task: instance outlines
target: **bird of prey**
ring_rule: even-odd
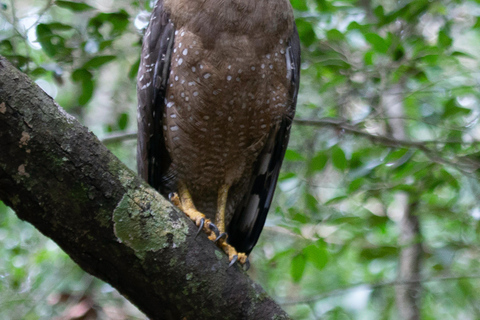
[[[166,197],[170,195],[171,200],[181,209],[227,253],[232,265],[237,261],[245,264],[262,231],[272,199],[280,169],[286,149],[295,109],[299,84],[300,58],[300,46],[292,8],[288,0],[157,0],[144,38],[138,75],[138,146],[137,159],[139,175]]]

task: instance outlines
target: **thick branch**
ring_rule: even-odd
[[[93,134],[66,113],[47,95],[0,55],[0,199],[13,208],[21,219],[28,221],[58,244],[86,271],[110,283],[152,319],[284,319],[289,317],[266,294],[260,286],[251,281],[238,266],[228,268],[228,258],[202,234],[195,239],[195,227],[186,217],[141,180],[106,149]]]

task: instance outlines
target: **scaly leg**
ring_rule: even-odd
[[[223,239],[221,238],[226,239],[227,235],[225,231],[226,230],[225,225],[225,213],[228,196],[229,185],[222,185],[219,190],[218,192],[217,205],[217,212],[215,218],[215,223],[219,230],[219,235],[216,240],[217,241]]]
[[[215,225],[200,212],[196,209],[194,204],[190,193],[184,183],[180,181],[178,187],[178,195],[174,193],[171,197],[172,203],[182,210],[199,228],[197,235],[202,229],[207,233],[209,240],[215,241],[217,235],[211,231],[216,229]]]
[[[216,240],[219,247],[229,256],[230,266],[234,264],[237,260],[242,264],[247,263],[248,256],[244,253],[238,253],[235,248],[227,243],[226,240],[228,236],[225,232],[225,213],[227,204],[228,196],[229,185],[222,185],[219,190],[218,193],[217,212],[215,218],[215,222],[219,230],[220,234]]]
[[[170,196],[170,200],[190,218],[199,227],[197,234],[203,229],[207,234],[209,239],[213,241],[228,255],[230,263],[229,266],[232,266],[237,261],[249,268],[248,256],[244,253],[238,253],[235,248],[226,242],[227,236],[225,229],[225,212],[227,203],[229,186],[224,184],[218,191],[217,213],[215,217],[216,226],[200,212],[196,208],[194,204],[190,193],[184,183],[180,181],[178,185],[178,194],[175,193]]]

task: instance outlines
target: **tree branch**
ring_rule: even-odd
[[[294,119],[295,124],[318,127],[330,127],[353,134],[357,136],[364,137],[372,142],[392,147],[408,147],[423,150],[429,145],[461,144],[464,145],[475,145],[480,144],[480,141],[467,142],[459,140],[431,140],[415,141],[395,138],[382,135],[375,135],[360,129],[356,126],[344,120],[333,118],[324,118],[315,120],[307,119]],[[432,150],[426,149],[430,151]]]
[[[361,129],[343,120],[331,118],[326,118],[315,120],[303,119],[294,119],[295,124],[318,127],[329,127],[337,130],[346,132],[369,140],[373,143],[395,148],[404,147],[417,149],[421,151],[433,162],[447,165],[459,171],[463,174],[469,177],[473,176],[473,173],[480,168],[480,163],[471,157],[455,157],[451,160],[445,157],[435,148],[429,147],[429,145],[441,146],[448,144],[475,145],[480,144],[480,141],[465,142],[456,140],[434,140],[416,141],[372,134]]]
[[[105,144],[108,144],[120,142],[128,140],[133,140],[137,138],[137,132],[113,132],[101,138],[101,142]]]
[[[0,199],[13,208],[20,218],[31,223],[44,234],[52,239],[77,263],[86,271],[108,282],[153,319],[287,319],[288,317],[272,299],[237,266],[228,269],[228,258],[202,233],[196,240],[194,224],[125,166],[104,147],[95,136],[62,109],[26,76],[17,70],[4,58],[0,56]]]
[[[330,128],[351,134],[368,140],[375,144],[380,144],[384,146],[395,148],[403,147],[416,149],[422,151],[432,162],[447,165],[459,171],[466,176],[472,177],[474,172],[480,168],[480,164],[476,159],[467,156],[463,157],[454,157],[450,160],[437,149],[447,144],[455,144],[473,146],[479,145],[480,141],[473,141],[469,142],[458,140],[433,140],[415,141],[390,137],[383,135],[375,135],[359,128],[341,119],[328,118],[314,120],[310,119],[294,119],[295,125],[307,126],[311,126],[319,128]],[[106,144],[130,140],[136,138],[136,132],[129,132],[125,133],[112,133],[102,138],[101,141]]]

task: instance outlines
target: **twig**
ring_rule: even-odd
[[[343,120],[329,118],[319,119],[320,120],[295,119],[294,122],[299,125],[302,125],[318,127],[329,127],[356,135],[367,139],[374,143],[395,148],[405,147],[417,149],[421,151],[433,162],[450,166],[457,170],[466,176],[471,177],[472,173],[480,167],[480,163],[470,158],[460,158],[456,156],[454,160],[450,160],[440,155],[440,152],[434,149],[428,147],[428,145],[433,145],[440,146],[453,143],[465,145],[475,145],[480,144],[480,141],[466,142],[458,140],[436,140],[414,141],[403,139],[392,138],[387,136],[381,136],[369,133],[354,126]]]
[[[137,135],[137,132],[114,132],[103,137],[101,140],[102,143],[107,144],[115,143],[124,141],[136,139]]]
[[[414,141],[403,139],[397,139],[385,136],[381,136],[369,133],[343,120],[331,118],[317,119],[319,120],[299,119],[293,121],[298,125],[318,127],[329,127],[349,133],[369,140],[373,143],[380,144],[389,147],[398,148],[403,147],[414,148],[423,152],[428,158],[434,162],[450,166],[467,176],[471,176],[472,172],[480,168],[480,164],[472,159],[462,158],[457,157],[453,161],[441,156],[439,151],[438,151],[427,146],[434,145],[440,147],[447,144],[457,144],[473,146],[480,145],[480,141],[476,141],[467,142],[459,140],[436,140]],[[136,138],[136,132],[119,133],[117,132],[105,136],[101,141],[106,144],[114,143],[128,140],[132,140]]]
[[[437,145],[453,144],[472,145],[480,145],[480,141],[477,140],[469,142],[458,140],[429,140],[419,141],[401,140],[373,134],[367,132],[359,129],[355,126],[350,124],[346,121],[332,118],[317,119],[319,120],[297,119],[294,120],[295,124],[299,125],[319,127],[331,127],[366,138],[370,141],[392,147],[399,147],[403,146],[407,147],[411,147],[419,149],[424,149],[428,145],[432,144]],[[132,132],[123,133],[115,132],[104,137],[100,140],[105,143],[118,142],[124,140],[128,140],[135,139],[137,133],[132,131]]]
[[[26,33],[31,29],[34,27],[36,27],[40,21],[43,17],[46,12],[52,7],[54,3],[53,0],[48,0],[47,3],[43,9],[37,13],[38,15],[38,17],[36,21],[29,27],[25,30],[25,34]]]
[[[475,141],[468,142],[460,140],[431,140],[415,141],[398,139],[372,134],[362,130],[344,120],[332,118],[325,118],[316,120],[302,119],[294,119],[295,124],[299,125],[319,127],[331,127],[363,137],[375,143],[380,143],[387,146],[396,147],[405,146],[420,149],[426,148],[426,145],[432,144],[437,145],[453,144],[472,145],[480,144],[480,141],[475,140]]]

